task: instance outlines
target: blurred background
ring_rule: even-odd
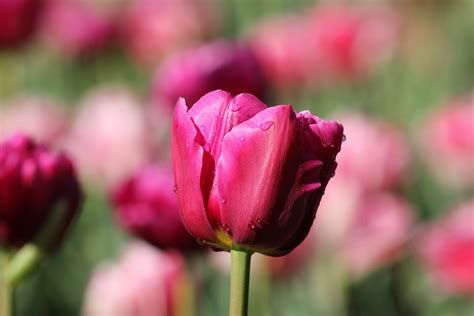
[[[43,261],[40,267],[15,292],[15,315],[226,315],[228,306],[230,255],[203,249],[198,251],[161,239],[169,233],[168,219],[160,218],[154,227],[146,227],[156,217],[141,214],[145,203],[152,212],[177,212],[170,169],[169,121],[177,97],[184,96],[189,107],[207,92],[221,88],[235,94],[248,91],[269,105],[292,104],[297,111],[307,110],[326,119],[336,119],[344,123],[346,139],[338,160],[339,167],[322,200],[310,237],[289,256],[275,260],[253,255],[250,315],[440,315],[474,315],[474,103],[474,0],[361,0],[357,1],[255,0],[0,0],[0,141],[15,132],[23,132],[58,150],[64,150],[75,162],[87,195],[82,212],[59,250]],[[151,164],[162,170],[148,180],[139,181]],[[158,178],[163,180],[156,185],[148,184]]]

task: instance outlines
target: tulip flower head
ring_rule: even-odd
[[[115,25],[113,19],[93,6],[92,3],[88,4],[87,2],[74,0],[54,0],[49,2],[41,19],[41,36],[45,43],[47,45],[58,51],[68,57],[84,56],[90,54],[96,53],[104,49],[114,39],[115,31]]]
[[[112,199],[115,209],[115,213],[118,223],[133,234],[143,239],[160,248],[171,248],[184,250],[188,250],[199,247],[195,239],[191,237],[183,225],[179,214],[177,197],[173,190],[173,175],[171,169],[154,165],[150,165],[145,167],[118,187],[113,194]]]
[[[31,36],[35,29],[43,0],[0,0],[0,49],[5,48],[14,48],[24,43]]]
[[[285,255],[302,242],[308,233],[314,220],[317,208],[329,180],[336,170],[335,158],[340,149],[343,138],[343,126],[336,122],[322,120],[307,111],[296,113],[290,105],[268,107],[251,94],[240,94],[234,97],[228,92],[217,90],[205,95],[189,109],[184,99],[179,99],[173,116],[172,139],[172,148],[175,178],[181,216],[188,231],[199,240],[216,248],[227,250],[241,249],[273,256]]]
[[[474,296],[474,276],[473,272],[474,264],[474,199],[473,199],[462,204],[450,212],[443,218],[425,228],[420,235],[417,241],[416,248],[418,256],[423,264],[434,278],[437,283],[445,292],[453,294],[466,294],[470,296]]]
[[[9,248],[19,248],[28,242],[35,242],[39,235],[47,234],[47,246],[53,246],[59,241],[78,211],[82,196],[72,163],[64,154],[54,154],[45,147],[36,143],[26,136],[15,134],[0,144],[0,245]],[[51,220],[55,226],[51,227]]]
[[[472,187],[474,184],[474,129],[473,121],[474,113],[474,92],[473,94],[450,103],[442,107],[430,116],[425,128],[423,143],[426,150],[423,155],[426,159],[433,172],[437,177],[441,183],[457,187]]]
[[[235,95],[243,92],[247,92],[263,98],[265,87],[263,71],[255,55],[251,49],[243,44],[221,41],[211,43],[188,50],[181,54],[173,55],[165,61],[156,73],[152,98],[157,105],[173,109],[179,97],[185,98],[190,104],[194,104],[200,97],[209,92],[218,89],[223,89]]]
[[[180,254],[175,252],[164,252],[142,243],[132,243],[123,253],[118,263],[103,265],[95,270],[87,287],[85,295],[85,302],[82,315],[87,316],[99,316],[134,315],[139,316],[158,315],[162,316],[187,315],[189,311],[185,312],[183,306],[189,294],[186,290],[188,285],[184,261]]]

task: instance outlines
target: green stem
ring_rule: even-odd
[[[229,316],[246,316],[248,312],[249,283],[251,253],[243,250],[231,250],[231,278],[230,303]]]
[[[12,288],[6,277],[6,273],[8,261],[8,256],[4,253],[0,253],[0,316],[12,316]]]
[[[27,244],[20,249],[11,259],[5,269],[5,277],[10,286],[14,287],[27,275],[36,267],[42,257],[42,253],[40,249],[36,246],[31,244]]]

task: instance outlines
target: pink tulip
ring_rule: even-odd
[[[282,105],[269,108],[255,97],[249,94],[240,94],[234,97],[227,92],[217,90],[206,95],[188,109],[184,99],[179,99],[173,116],[172,145],[175,178],[182,218],[185,226],[192,235],[204,242],[225,250],[237,247],[274,256],[287,254],[304,240],[312,225],[316,210],[325,188],[336,167],[335,158],[340,149],[343,136],[343,126],[336,122],[323,120],[306,111],[297,114],[290,105]]]
[[[15,98],[5,103],[3,107],[0,107],[0,139],[16,132],[20,132],[31,136],[38,141],[42,143],[51,144],[55,143],[58,139],[65,131],[67,123],[66,114],[62,106],[51,100],[34,96],[23,95]]]
[[[309,16],[310,24],[309,32],[312,38],[311,49],[320,68],[324,68],[327,75],[351,79],[365,76],[383,61],[392,54],[398,39],[400,22],[396,14],[387,8],[361,8],[346,6],[317,6]]]
[[[460,187],[474,185],[474,126],[473,122],[474,112],[474,94],[465,98],[454,101],[441,108],[431,115],[425,128],[424,141],[426,152],[422,153],[424,158],[425,156],[433,171],[443,183]]]
[[[174,181],[171,169],[154,165],[149,165],[141,170],[123,183],[115,190],[112,199],[115,209],[115,215],[120,225],[133,234],[147,241],[160,248],[172,248],[184,250],[189,250],[199,247],[195,239],[190,236],[182,223],[179,213],[177,196],[173,191]]]
[[[416,247],[418,257],[440,286],[447,292],[454,294],[466,294],[474,297],[474,198],[451,211],[445,216],[439,220],[425,228],[419,236]]]
[[[349,139],[345,142],[344,150],[340,154],[339,158],[340,166],[338,169],[338,178],[363,190],[375,190],[389,188],[398,185],[405,178],[409,161],[409,150],[406,141],[401,132],[387,122],[379,121],[362,114],[348,113],[337,118],[344,124]]]
[[[411,233],[411,228],[413,221],[412,210],[406,201],[389,193],[376,193],[361,197],[354,211],[347,229],[345,237],[342,244],[342,256],[349,271],[355,276],[361,276],[373,270],[378,267],[388,264],[400,258],[403,253],[405,245],[409,238]],[[323,226],[325,222],[321,221],[319,224]]]
[[[15,134],[0,144],[0,246],[8,248],[18,248],[29,242],[40,242],[36,239],[41,235],[44,245],[39,245],[48,248],[56,246],[64,234],[77,213],[82,199],[81,189],[77,180],[72,162],[63,154],[54,154],[46,147],[36,143],[28,137],[20,134]]]
[[[216,26],[216,2],[208,0],[132,0],[130,5],[123,18],[121,35],[123,43],[127,51],[138,63],[146,66],[155,65],[159,62],[162,57],[172,52],[199,42],[213,33]]]
[[[120,315],[127,316],[131,315],[138,316],[160,315],[164,316],[183,315],[178,307],[186,303],[184,288],[187,284],[185,268],[183,258],[177,253],[168,253],[160,251],[141,243],[136,243],[128,247],[118,263],[100,266],[95,270],[87,287],[85,295],[85,301],[82,315],[87,316],[111,316]]]
[[[43,2],[42,0],[0,0],[0,49],[5,48],[13,48],[24,43],[32,34],[35,30],[39,13],[40,13]]]
[[[108,45],[112,40],[114,36],[115,28],[114,22],[111,17],[96,9],[90,4],[86,2],[78,0],[51,0],[41,18],[41,34],[46,44],[52,47],[65,55],[74,57],[96,53]]]
[[[260,66],[252,51],[246,45],[230,42],[220,41],[201,46],[171,57],[162,64],[156,73],[152,97],[156,105],[173,109],[179,97],[183,97],[191,104],[197,102],[201,96],[213,90],[222,89],[228,91],[233,95],[241,93],[250,93],[263,98],[265,84]]]
[[[147,121],[146,115],[140,103],[132,92],[125,88],[109,86],[100,88],[91,92],[84,99],[73,123],[70,133],[64,141],[64,145],[78,162],[80,174],[92,183],[109,188],[116,185],[143,165],[151,161],[154,155],[153,142],[153,133]]]
[[[311,51],[309,46],[310,38],[310,33],[301,31],[308,28],[307,21],[304,16],[288,16],[277,19],[273,18],[260,24],[252,31],[251,40],[251,44],[265,72],[266,79],[274,85],[278,87],[284,88],[289,86],[294,87],[301,84],[318,75],[318,69],[316,69],[314,61],[314,52]]]

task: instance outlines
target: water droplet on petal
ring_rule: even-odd
[[[342,137],[342,142],[346,141],[347,138],[345,134],[343,134]]]
[[[177,194],[178,190],[176,185],[174,185],[173,188],[173,192]]]
[[[267,121],[267,122],[260,124],[260,128],[262,131],[266,131],[274,125],[274,122],[272,121]]]
[[[204,239],[198,238],[196,240],[198,244],[202,246],[206,244],[206,241]]]
[[[330,175],[330,177],[334,177],[335,175],[335,171],[333,171]]]
[[[250,114],[248,113],[246,113],[244,114],[246,118],[249,118],[250,116]]]
[[[257,219],[256,222],[256,224],[257,228],[262,229],[264,225],[263,221],[261,219]]]
[[[186,148],[189,149],[190,149],[190,144],[188,141],[186,144]]]
[[[246,140],[245,137],[241,136],[243,137],[240,137],[240,141],[243,142]]]
[[[220,200],[221,203],[224,204],[226,203],[226,201],[225,197],[221,197]]]
[[[201,129],[201,131],[205,132],[206,128],[203,124],[200,129]]]
[[[226,224],[224,224],[221,226],[224,231],[228,234],[232,234],[231,233],[230,227]]]
[[[233,112],[236,112],[240,110],[241,106],[241,104],[238,104],[234,102],[231,102],[229,105],[229,110]]]
[[[257,227],[254,222],[250,221],[248,224],[248,226],[251,230],[256,231],[257,229]]]

